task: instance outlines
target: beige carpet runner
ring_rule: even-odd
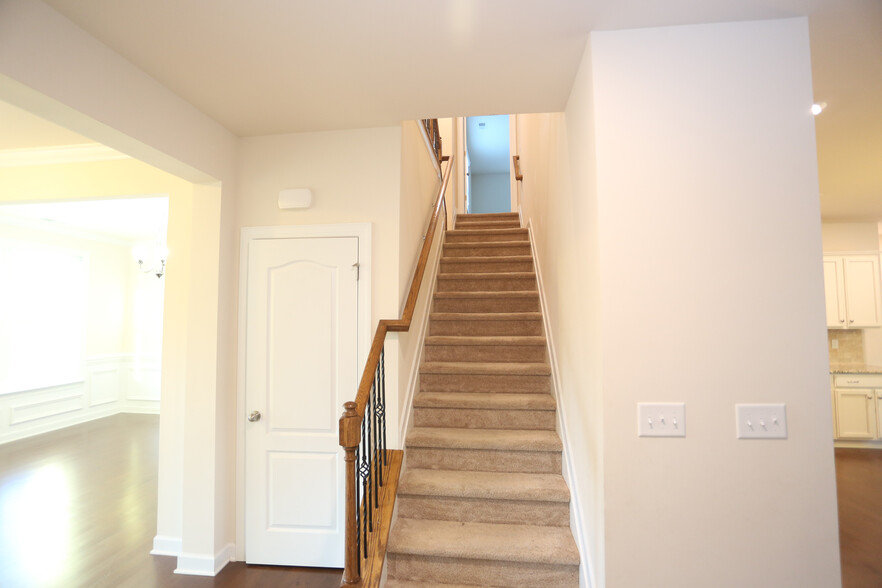
[[[420,374],[420,390],[414,401],[414,426],[406,439],[406,469],[399,486],[397,519],[392,527],[387,554],[387,588],[526,587],[578,587],[579,555],[569,527],[569,491],[561,474],[561,441],[555,430],[555,402],[550,392],[550,373],[538,293],[527,230],[520,228],[517,214],[459,215],[455,229],[446,234]]]

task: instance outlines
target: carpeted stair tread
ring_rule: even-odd
[[[566,503],[570,501],[569,490],[562,476],[557,474],[537,474],[490,472],[471,472],[451,470],[410,469],[403,476],[399,486],[399,495],[415,495],[483,499],[555,502]]]
[[[435,557],[561,565],[579,565],[580,560],[578,551],[569,528],[544,526],[483,523],[473,523],[399,518],[389,538],[388,549],[390,553]]]
[[[505,255],[501,256],[467,257],[469,258],[458,257],[442,257],[441,260],[444,263],[469,265],[470,264],[493,263],[522,262],[532,262],[532,256],[528,255]]]
[[[542,452],[562,451],[562,444],[556,432],[547,430],[475,429],[424,427],[413,427],[407,437],[407,447],[414,447],[449,449],[467,449]]]
[[[445,248],[461,249],[472,248],[487,248],[510,247],[529,247],[529,241],[522,241],[490,241],[468,242],[446,242],[444,245]]]
[[[518,220],[488,220],[484,221],[472,221],[464,223],[458,223],[454,230],[457,229],[486,229],[509,228],[521,228]]]
[[[428,582],[421,581],[401,580],[393,578],[388,578],[384,585],[387,588],[476,588],[475,585],[452,584]]]
[[[514,279],[529,279],[537,277],[534,272],[492,272],[480,273],[474,272],[472,273],[439,273],[437,278],[447,280],[485,280]]]
[[[447,232],[448,236],[452,235],[463,236],[478,236],[490,234],[496,235],[501,234],[516,236],[526,236],[528,233],[528,229],[519,227],[509,228],[468,228],[461,226]]]
[[[534,363],[472,362],[423,362],[420,368],[420,374],[480,374],[503,375],[551,375],[549,363]]]
[[[435,298],[458,298],[462,299],[487,298],[496,298],[500,299],[513,298],[539,298],[539,293],[535,290],[511,290],[507,291],[472,291],[464,292],[460,291],[444,292],[435,292]]]
[[[482,345],[505,346],[546,346],[546,340],[544,336],[457,336],[438,335],[434,336],[427,336],[424,341],[426,345],[453,345],[476,346]]]
[[[541,312],[526,312],[504,313],[433,313],[429,316],[431,320],[439,321],[448,320],[503,321],[522,321],[526,320],[535,321],[539,321],[542,317]]]
[[[556,404],[554,399],[550,394],[544,393],[532,394],[528,393],[510,394],[505,393],[457,392],[419,392],[414,399],[414,407],[423,408],[481,409],[494,410],[531,410],[552,411],[556,410]]]

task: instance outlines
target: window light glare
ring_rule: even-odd
[[[811,109],[811,113],[815,116],[819,115],[827,106],[826,102],[820,102],[812,104]]]

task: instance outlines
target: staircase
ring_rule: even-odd
[[[555,402],[550,393],[550,373],[536,281],[527,230],[520,228],[517,213],[498,214],[458,215],[456,229],[447,231],[420,374],[420,390],[414,401],[414,426],[406,440],[406,471],[399,484],[397,521],[393,524],[387,551],[387,588],[453,588],[469,586],[529,587],[578,587],[579,554],[569,528],[569,491],[561,474],[561,441],[555,430]]]

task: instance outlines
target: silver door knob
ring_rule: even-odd
[[[249,416],[247,417],[249,422],[255,422],[259,421],[261,417],[261,413],[260,412],[255,410],[251,412]]]

